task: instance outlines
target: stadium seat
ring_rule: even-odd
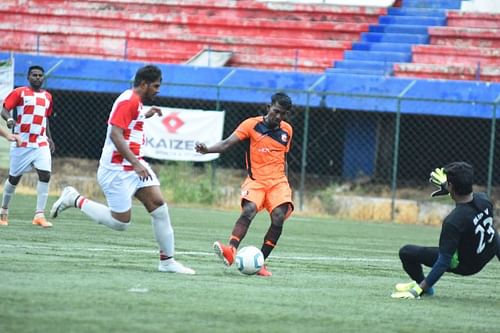
[[[370,8],[346,6],[331,6],[316,4],[294,4],[268,3],[256,1],[168,1],[162,2],[143,0],[139,2],[113,0],[77,1],[52,1],[40,0],[30,2],[30,6],[18,6],[16,1],[8,0],[0,4],[0,30],[4,37],[0,42],[0,50],[30,52],[111,59],[123,59],[167,63],[184,63],[207,47],[234,53],[228,65],[236,67],[244,67],[295,71],[320,72],[331,66],[331,62],[342,58],[344,50],[349,49],[353,41],[385,12],[385,8]]]
[[[434,78],[457,80],[475,80],[495,82],[500,81],[500,23],[500,14],[461,11],[457,10],[450,10],[446,11],[447,26],[429,27],[429,45],[413,45],[412,50],[412,63],[397,63],[394,67],[394,76],[405,77]]]
[[[378,24],[369,26],[369,32],[363,32],[359,41],[352,44],[352,51],[346,51],[344,59],[334,61],[333,68],[326,71],[331,74],[348,72],[355,73],[362,73],[370,75],[393,75],[394,64],[399,63],[411,62],[411,46],[417,44],[429,44],[428,28],[434,26],[442,26],[446,24],[445,9],[452,5],[455,6],[459,3],[439,2],[440,6],[430,2],[418,2],[405,0],[400,7],[390,7],[385,15],[379,17]]]

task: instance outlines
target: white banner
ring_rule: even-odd
[[[209,154],[203,155],[195,152],[195,146],[196,142],[202,142],[209,146],[221,140],[223,133],[224,116],[225,112],[181,109],[161,107],[163,116],[159,117],[156,115],[146,120],[144,124],[144,130],[146,134],[146,143],[143,150],[144,156],[157,159],[184,161],[193,161],[202,162],[214,160],[219,157],[219,154]],[[147,109],[149,106],[143,106]]]
[[[14,63],[13,58],[0,61],[0,101],[3,106],[3,101],[6,96],[13,90],[14,86]]]

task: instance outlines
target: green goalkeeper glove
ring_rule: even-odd
[[[400,284],[396,285],[396,291],[391,294],[392,299],[393,298],[400,299],[419,299],[423,292],[423,289],[415,282],[411,282],[413,283],[404,284]]]
[[[433,197],[450,194],[449,193],[449,192],[446,187],[447,187],[447,177],[444,171],[444,168],[436,168],[435,170],[431,172],[429,180],[429,182],[438,187],[439,187],[439,189],[431,193],[431,197]]]

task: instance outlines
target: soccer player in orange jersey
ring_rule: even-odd
[[[282,232],[284,222],[290,215],[293,210],[292,194],[286,174],[287,168],[286,156],[290,149],[293,131],[291,125],[284,120],[293,107],[290,97],[284,93],[278,92],[271,97],[271,104],[267,106],[267,115],[249,118],[242,122],[229,137],[209,147],[202,143],[197,143],[195,147],[196,151],[202,154],[223,152],[240,141],[249,140],[249,147],[246,153],[246,162],[248,175],[241,187],[241,202],[242,212],[235,224],[229,240],[229,246],[216,241],[213,246],[215,252],[228,267],[234,262],[236,251],[246,234],[251,222],[259,211],[266,209],[270,214],[271,224],[265,236],[261,250],[266,260],[276,245]],[[272,276],[265,264],[257,274],[261,276]]]
[[[0,213],[0,225],[8,226],[8,206],[22,175],[34,168],[38,175],[36,209],[32,224],[47,228],[53,225],[46,220],[44,213],[48,197],[49,185],[51,173],[51,154],[55,150],[49,128],[49,118],[52,114],[53,104],[51,94],[41,88],[44,80],[44,69],[37,65],[29,67],[27,79],[30,85],[17,88],[10,92],[4,101],[1,116],[6,121],[9,128],[13,128],[13,133],[21,137],[21,143],[11,145],[10,154],[9,177],[5,182]]]

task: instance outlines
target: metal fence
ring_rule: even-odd
[[[470,118],[401,113],[400,104],[411,99],[401,96],[377,96],[393,100],[398,106],[398,112],[382,112],[334,109],[323,106],[304,105],[295,107],[289,120],[294,128],[294,136],[289,157],[289,179],[295,194],[297,208],[302,210],[306,197],[319,193],[350,193],[391,198],[393,203],[398,198],[412,198],[426,200],[431,189],[427,181],[431,170],[452,161],[459,160],[467,161],[475,167],[475,177],[478,188],[495,196],[495,189],[499,184],[498,156],[499,136],[496,122],[499,99],[494,103],[483,103],[491,106],[492,113],[481,118]],[[54,159],[75,158],[94,161],[98,160],[105,134],[107,120],[112,104],[118,93],[83,92],[65,89],[59,86],[58,90],[49,88],[54,97],[55,113],[51,121],[51,129],[57,148]],[[224,137],[229,136],[239,123],[248,117],[260,114],[265,110],[265,104],[239,103],[221,100],[183,99],[160,97],[155,103],[160,106],[196,109],[225,111]],[[216,186],[224,186],[224,174],[230,170],[244,170],[244,147],[240,145],[222,155],[212,165]],[[363,99],[375,96],[349,95],[333,92],[285,91],[291,94],[303,96],[306,100],[339,96]],[[262,89],[262,93],[272,94],[274,90]],[[189,167],[200,167],[195,163],[185,163]],[[174,87],[170,84],[161,90]],[[455,103],[448,101],[440,101],[444,103]]]

